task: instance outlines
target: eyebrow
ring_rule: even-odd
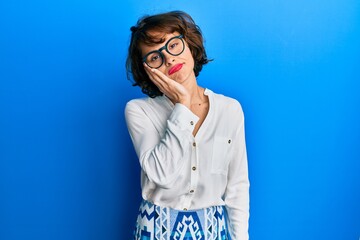
[[[154,44],[151,44],[143,43],[149,47],[154,48],[149,50],[142,56],[143,57],[147,54],[154,51],[158,51],[160,49],[165,46],[166,45],[164,45],[160,47],[155,47],[155,45],[166,44],[166,42],[172,38],[171,36],[170,38],[166,39],[165,38],[161,38],[162,41],[156,42],[151,42]]]

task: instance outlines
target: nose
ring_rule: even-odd
[[[175,60],[175,56],[172,55],[165,51],[162,52],[162,53],[164,57],[164,62],[166,66],[170,66]]]

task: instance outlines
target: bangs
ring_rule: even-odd
[[[165,36],[166,34],[170,34],[176,32],[180,32],[178,33],[182,34],[180,28],[175,26],[164,25],[162,26],[158,26],[141,31],[138,36],[138,41],[150,46],[165,42]]]

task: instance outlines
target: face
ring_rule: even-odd
[[[192,56],[191,52],[186,42],[183,38],[179,37],[181,35],[177,32],[167,34],[156,32],[149,34],[155,38],[153,39],[162,39],[166,40],[161,43],[153,45],[140,44],[140,48],[142,53],[142,58],[146,57],[146,60],[149,64],[158,67],[163,60],[161,67],[156,68],[170,78],[180,83],[192,78],[196,78],[193,70],[194,66],[194,60]],[[161,54],[157,51],[160,49]],[[184,48],[182,47],[184,42]]]

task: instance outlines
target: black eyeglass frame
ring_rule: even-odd
[[[173,56],[178,56],[184,52],[185,48],[185,44],[183,39],[183,35],[178,35],[180,36],[176,36],[169,39],[164,46],[157,50],[152,51],[146,54],[143,58],[143,62],[147,64],[150,68],[158,69],[159,68],[163,65],[165,56],[163,55],[162,50],[166,49],[166,52]],[[179,54],[173,54],[169,52],[168,48],[168,44],[174,39],[176,39],[177,38],[181,40],[183,44],[183,48]],[[152,67],[146,62],[146,58],[151,54],[153,54],[154,53],[159,53],[160,57],[161,55],[162,63],[157,67]]]

